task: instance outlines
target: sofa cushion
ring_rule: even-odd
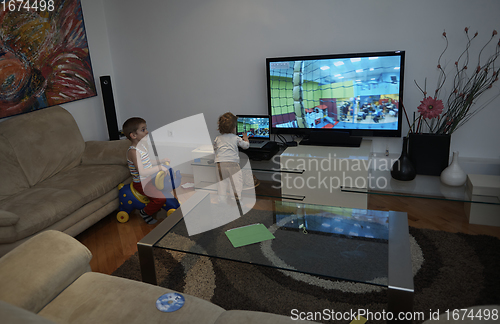
[[[59,221],[91,201],[97,199],[117,187],[118,183],[125,181],[130,175],[127,167],[123,165],[92,165],[86,166],[82,165],[60,173],[42,182],[31,188],[19,193],[8,199],[0,202],[0,209],[18,216],[19,220],[15,224],[0,226],[0,243],[11,243],[27,237],[45,229],[51,225]]]
[[[24,172],[20,166],[13,148],[6,138],[2,135],[0,135],[0,165],[2,169],[2,181],[0,181],[0,200],[4,199],[30,187]],[[1,130],[1,123],[0,128]]]
[[[100,197],[111,190],[117,187],[118,184],[124,181],[131,176],[127,166],[123,165],[81,165],[66,171],[62,172],[38,184],[35,188],[47,188],[65,190],[70,190],[77,193],[82,199],[82,205]]]
[[[162,295],[173,291],[168,289],[144,283],[98,273],[86,273],[79,278],[43,309],[38,314],[57,323],[105,323],[109,324],[118,323],[137,324],[150,323],[214,323],[219,316],[224,312],[222,308],[202,299],[184,294],[185,300],[184,306],[175,312],[167,313],[159,311],[156,307],[156,300]]]
[[[80,164],[82,154],[85,148],[85,143],[78,127],[72,115],[61,107],[55,106],[15,117],[0,123],[0,134],[7,141],[16,157],[20,167],[23,171],[30,186],[35,185],[61,171],[70,169]],[[11,186],[9,182],[4,185]]]
[[[15,214],[19,217],[19,221],[15,225],[0,227],[0,243],[12,243],[32,235],[43,230],[74,211],[83,205],[84,198],[76,192],[71,190],[33,187],[0,202],[0,209]]]
[[[124,140],[106,141],[87,141],[86,143],[85,150],[82,157],[82,164],[108,164],[127,165],[127,148],[131,145],[129,139]]]
[[[85,272],[90,270],[89,263],[92,256],[89,250],[77,240],[66,234],[56,231],[45,231],[30,239],[0,258],[0,300],[36,313]]]

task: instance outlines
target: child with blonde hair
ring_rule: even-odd
[[[220,135],[216,137],[213,144],[215,155],[216,176],[218,181],[218,193],[220,202],[224,202],[227,198],[227,191],[229,189],[233,193],[236,200],[240,199],[243,186],[243,178],[239,162],[240,162],[238,146],[246,150],[250,145],[247,134],[243,133],[243,139],[236,135],[237,117],[229,111],[218,118],[218,130]]]

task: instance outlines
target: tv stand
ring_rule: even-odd
[[[321,146],[305,146],[289,147],[280,155],[281,179],[281,192],[283,201],[296,201],[300,198],[303,203],[366,209],[368,202],[368,197],[355,197],[360,191],[365,192],[369,187],[369,164],[372,145],[372,140],[363,140],[359,148],[340,148]],[[347,195],[342,190],[346,188],[355,192]],[[302,173],[284,173],[289,170],[300,170]]]
[[[362,137],[352,137],[349,133],[345,132],[336,132],[317,130],[312,130],[311,133],[300,142],[300,145],[326,146],[345,147],[360,147],[362,141]]]
[[[267,161],[251,161],[252,172],[262,183],[255,189],[247,185],[254,185],[253,181],[244,182],[244,190],[255,190],[255,194],[259,196],[277,198],[285,201],[354,208],[367,209],[368,194],[363,195],[358,193],[368,190],[369,180],[369,160],[373,141],[364,139],[359,148],[339,148],[323,146],[298,146],[282,148],[273,158]],[[194,186],[195,190],[217,191],[213,147],[209,145],[204,145],[192,151],[193,162],[192,162]],[[355,192],[344,192],[349,189]]]

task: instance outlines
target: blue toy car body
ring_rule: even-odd
[[[117,216],[117,221],[124,223],[128,221],[131,212],[136,209],[142,209],[149,203],[149,199],[135,190],[133,183],[127,184],[122,183],[118,186],[119,192],[119,200],[120,204]],[[162,208],[166,210],[168,215],[174,212],[180,205],[179,201],[172,195],[171,191],[179,186],[181,182],[181,176],[180,171],[176,171],[175,176],[174,176],[172,168],[168,167],[169,171],[169,177],[162,171],[157,173],[152,181],[154,181],[158,189],[160,189],[166,198],[166,202]]]

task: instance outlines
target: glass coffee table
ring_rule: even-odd
[[[198,191],[137,244],[143,282],[157,284],[156,273],[153,255],[157,249],[163,249],[246,263],[250,266],[261,266],[379,286],[388,287],[389,312],[413,311],[413,279],[407,216],[405,212],[380,211],[337,207],[243,197],[240,202],[230,201],[219,203],[217,194],[206,191]],[[225,232],[255,224],[262,224],[274,238],[235,248]],[[187,237],[196,244],[185,246],[179,237]]]

